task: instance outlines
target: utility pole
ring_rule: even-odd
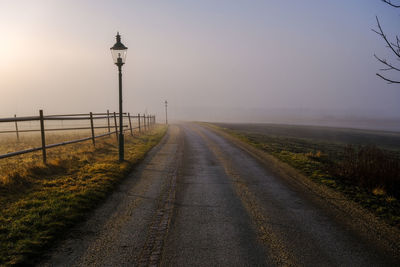
[[[166,120],[166,124],[168,124],[168,116],[167,109],[168,103],[166,99],[165,102],[165,112]]]

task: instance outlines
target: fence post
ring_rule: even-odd
[[[90,122],[91,126],[92,142],[95,147],[95,138],[94,127],[93,118],[93,114],[94,113],[90,112]]]
[[[118,139],[118,128],[117,123],[116,114],[114,111],[114,120],[115,130],[117,141]]]
[[[147,131],[148,129],[147,121],[146,114],[143,115],[144,125],[144,130]]]
[[[140,113],[138,113],[138,125],[139,133],[141,133],[141,121],[140,123],[141,119]]]
[[[17,140],[19,143],[19,134],[17,121],[15,119],[15,126],[16,132]],[[15,113],[14,118],[16,118],[16,114]]]
[[[128,113],[129,124],[130,128],[131,135],[133,136],[133,132],[131,120],[130,113]]]
[[[45,135],[44,121],[43,110],[39,110],[40,120],[41,135],[42,151],[43,163],[46,164],[47,160],[46,150]]]
[[[107,110],[107,118],[108,132],[110,133],[111,132],[110,125],[109,110]]]

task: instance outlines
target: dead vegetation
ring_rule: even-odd
[[[388,194],[400,198],[400,160],[389,152],[372,145],[366,146],[357,146],[349,145],[344,149],[343,158],[336,166],[334,170],[334,174],[341,178],[372,191],[376,195]]]

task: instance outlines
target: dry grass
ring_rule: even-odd
[[[344,149],[344,157],[335,167],[333,174],[354,183],[359,186],[372,191],[374,195],[384,195],[387,193],[396,197],[400,198],[400,162],[399,158],[384,150],[375,146],[361,146],[357,147],[349,145]]]
[[[8,159],[0,160],[0,261],[0,265],[28,264],[35,260],[41,253],[63,235],[67,229],[84,218],[85,214],[107,196],[117,183],[130,172],[132,168],[164,135],[166,128],[160,126],[140,136],[133,137],[126,135],[125,153],[126,161],[122,163],[118,163],[118,155],[117,144],[115,136],[101,138],[96,140],[96,148],[89,141],[48,150],[48,165],[41,164],[41,152],[28,154]],[[35,146],[36,140],[34,136],[29,136],[18,144],[18,149]],[[63,135],[57,136],[49,136],[49,140],[54,143],[63,139],[68,140],[84,137],[78,134],[70,136]],[[11,143],[3,140],[0,143],[1,148],[11,148]],[[12,151],[18,150],[14,146]]]
[[[14,184],[29,176],[28,174],[35,169],[45,168],[50,169],[55,166],[60,166],[70,160],[74,160],[76,156],[82,154],[83,156],[91,154],[96,150],[90,141],[49,149],[47,151],[48,165],[44,166],[42,163],[42,152],[40,151],[4,159],[0,159],[0,190],[10,184]],[[14,136],[15,135],[1,135],[0,144],[0,153],[7,153],[41,146],[40,134],[36,133],[30,133],[26,134],[22,134],[18,142]],[[58,132],[46,134],[46,144],[53,144],[83,138],[91,135],[86,131],[73,131],[75,132],[64,133]],[[116,138],[114,135],[95,140],[99,142],[97,150],[101,149],[106,143],[111,143],[116,142]]]

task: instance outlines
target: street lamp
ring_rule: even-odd
[[[124,147],[123,124],[123,120],[122,97],[122,70],[121,72],[122,67],[125,63],[128,48],[124,46],[121,42],[121,36],[117,32],[116,38],[116,42],[113,47],[110,48],[112,56],[114,63],[118,66],[119,76],[119,129],[119,161],[123,161],[124,159]]]

